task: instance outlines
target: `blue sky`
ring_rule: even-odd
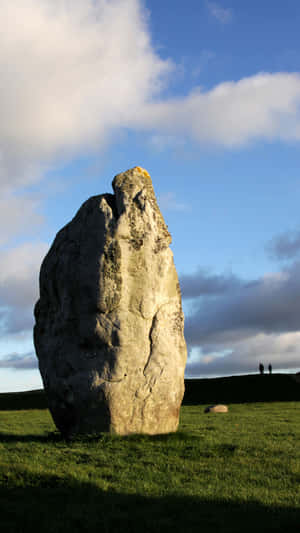
[[[204,377],[256,372],[260,361],[273,365],[274,371],[300,371],[300,224],[299,207],[300,185],[300,42],[299,38],[300,6],[298,0],[274,1],[144,0],[17,0],[10,3],[0,2],[0,62],[2,77],[0,95],[0,174],[2,194],[0,200],[0,391],[25,390],[42,387],[32,343],[33,307],[38,297],[38,275],[41,262],[58,230],[72,218],[82,203],[92,195],[111,191],[111,182],[115,174],[138,164],[150,172],[159,203],[173,238],[172,248],[182,288],[185,317],[185,333],[189,351],[186,375]]]

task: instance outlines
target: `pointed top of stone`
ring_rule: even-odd
[[[140,166],[136,166],[123,172],[114,177],[116,177],[120,175],[127,175],[133,177],[137,177],[137,178],[142,176],[147,178],[151,180],[151,177],[147,170],[143,168]]]
[[[151,179],[151,177],[149,173],[148,174],[147,170],[139,166],[137,166],[130,170],[134,171],[132,172],[137,172],[150,179]]]
[[[152,182],[151,177],[147,170],[139,166],[136,166],[132,168],[120,173],[115,176],[112,184],[114,189],[115,190],[119,188],[126,188],[126,184],[131,184],[131,188],[133,185],[138,186],[146,186],[147,190],[152,189]]]

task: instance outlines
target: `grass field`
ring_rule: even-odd
[[[300,533],[300,402],[272,403],[231,404],[228,414],[204,414],[204,405],[186,405],[182,407],[179,433],[163,436],[137,436],[123,437],[103,435],[66,442],[56,432],[48,410],[0,411],[0,516],[1,532],[45,532],[62,533],[96,531],[100,533],[127,532],[161,532],[242,533],[273,532]]]

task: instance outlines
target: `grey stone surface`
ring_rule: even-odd
[[[204,411],[206,413],[226,413],[228,412],[228,408],[226,405],[218,404],[216,405],[214,405],[206,407]]]
[[[58,429],[66,436],[104,431],[121,434],[138,433],[158,434],[177,431],[180,407],[184,391],[184,371],[186,360],[186,346],[183,333],[184,319],[181,304],[181,293],[170,247],[171,238],[157,203],[149,174],[142,168],[136,167],[116,176],[113,181],[114,194],[105,194],[93,197],[85,202],[72,220],[59,232],[42,264],[40,274],[40,298],[35,307],[34,339],[39,366],[52,415]]]

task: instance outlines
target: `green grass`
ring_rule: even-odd
[[[3,533],[20,532],[62,533],[96,531],[100,533],[127,532],[143,533],[152,532],[242,533],[273,532],[300,533],[300,404],[297,402],[230,404],[228,414],[204,414],[204,406],[182,406],[179,433],[163,436],[140,436],[121,437],[104,434],[94,437],[77,439],[71,442],[64,441],[56,431],[48,410],[0,411],[0,522]]]

